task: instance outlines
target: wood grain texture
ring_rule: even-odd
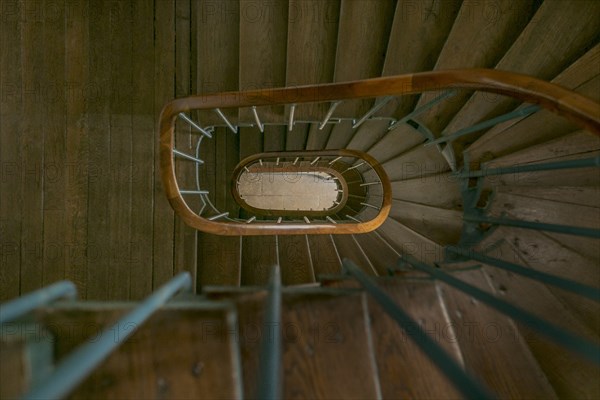
[[[44,162],[43,209],[43,254],[44,272],[42,276],[42,284],[47,285],[64,278],[66,260],[64,252],[60,250],[66,230],[64,222],[65,214],[65,166],[64,161],[66,157],[65,127],[66,99],[58,90],[53,93],[46,93],[44,112]],[[65,30],[64,21],[60,18],[47,19],[43,23],[44,47],[43,53],[44,67],[44,82],[50,82],[57,88],[65,88]],[[48,169],[54,167],[56,174],[53,178],[47,175]],[[57,4],[57,10],[60,16],[64,11],[64,4]],[[43,1],[43,5],[52,4],[48,1]]]
[[[433,207],[400,200],[393,200],[390,216],[408,227],[438,243],[443,245],[456,243],[460,237],[462,227],[463,223],[462,218],[462,211]]]
[[[88,208],[94,212],[88,214],[88,249],[94,246],[98,256],[88,258],[87,273],[87,281],[95,283],[87,290],[87,298],[98,300],[108,299],[108,280],[110,260],[103,257],[109,254],[110,242],[110,217],[106,193],[110,193],[110,104],[110,59],[104,56],[110,52],[110,36],[105,33],[110,31],[110,14],[102,11],[103,6],[99,1],[89,4],[89,14],[97,16],[90,19],[89,34],[90,46],[89,67],[93,85],[99,89],[94,101],[91,101],[88,110],[89,142],[89,154],[88,166],[89,170],[88,185]]]
[[[434,70],[483,67],[488,68],[495,66],[511,46],[522,30],[526,26],[534,12],[534,2],[529,0],[516,2],[508,0],[489,0],[478,2],[463,2],[448,36],[436,62]],[[444,127],[468,99],[470,94],[468,91],[461,91],[449,101],[444,101],[420,115],[419,120],[433,132],[438,133]],[[433,92],[421,95],[416,107],[422,106],[440,94]]]
[[[192,66],[193,60],[192,53],[192,27],[190,22],[192,18],[192,9],[190,0],[176,0],[175,5],[175,35],[176,39],[175,48],[175,93],[177,97],[188,95],[192,93]],[[192,281],[196,282],[197,262],[197,232],[187,226],[179,218],[174,219],[174,237],[173,274],[175,275],[183,271],[189,271],[192,275]],[[186,122],[180,120],[176,132],[177,148],[188,154],[195,154],[195,149],[197,134],[192,134],[192,127]],[[177,168],[181,173],[181,178],[187,187],[195,187],[195,173],[194,166],[181,160],[176,160]],[[201,201],[197,200],[194,205],[198,207]]]
[[[379,276],[388,276],[390,268],[393,268],[399,257],[398,253],[375,232],[368,232],[370,233],[353,235],[357,242],[360,246],[368,259]]]
[[[21,49],[21,40],[25,43],[32,39],[29,34],[37,33],[30,24],[23,24],[23,29],[19,22],[21,15],[18,10],[13,20],[2,21],[0,28],[0,81],[2,87],[2,99],[0,99],[0,154],[3,172],[0,182],[0,229],[2,252],[0,263],[0,299],[5,300],[18,296],[22,282],[26,288],[35,287],[37,282],[27,283],[28,277],[23,273],[41,271],[40,266],[34,264],[42,261],[21,260],[22,247],[41,244],[39,238],[30,237],[33,241],[29,243],[22,242],[22,237],[28,233],[26,224],[33,219],[34,224],[40,225],[41,213],[35,211],[41,209],[41,204],[37,202],[39,198],[23,200],[23,194],[30,190],[31,185],[22,178],[20,171],[30,161],[34,161],[28,153],[32,152],[27,145],[25,136],[39,130],[40,125],[29,131],[32,120],[21,124],[19,116],[22,110],[32,111],[31,102],[21,94],[22,81],[27,82],[30,77],[30,65],[21,65],[21,55],[25,56],[30,55],[27,49]],[[42,280],[41,276],[31,277],[31,281]],[[36,122],[41,122],[42,116],[31,118]],[[38,162],[33,171],[40,168]],[[44,137],[42,131],[36,135]],[[41,225],[39,230],[41,235]]]
[[[108,199],[110,232],[110,247],[105,250],[114,255],[110,258],[108,278],[108,299],[128,299],[130,286],[129,265],[131,261],[131,219],[132,197],[131,191],[132,177],[132,121],[131,117],[132,113],[133,94],[131,90],[132,82],[130,72],[132,68],[132,49],[133,45],[131,27],[131,22],[133,18],[131,5],[123,2],[117,4],[112,10],[110,20],[111,28],[110,51],[117,56],[111,58],[110,69],[110,130],[109,153],[111,177]]]
[[[278,236],[278,253],[281,270],[281,274],[282,284],[287,285],[295,285],[315,282],[315,276],[314,272],[306,235],[297,235],[292,236]]]
[[[299,123],[294,125],[293,129],[290,131],[288,130],[286,134],[287,136],[285,141],[286,145],[285,150],[288,151],[300,150],[304,150],[306,145],[310,125],[305,123]]]
[[[340,0],[323,1],[315,0],[290,0],[288,7],[288,16],[287,37],[286,86],[290,87],[318,83],[327,83],[333,80],[338,32],[338,27],[340,7]],[[327,112],[328,104],[308,104],[298,106],[295,111],[295,117],[299,120],[321,120]]]
[[[321,131],[319,128],[319,124],[313,123],[310,127],[306,144],[305,150],[320,150],[325,149],[327,143],[331,132],[333,128],[331,124],[327,124]]]
[[[329,274],[337,274],[341,272],[341,262],[333,240],[331,235],[307,235],[312,263],[315,275],[318,280],[318,275]]]
[[[166,98],[173,97],[175,92],[174,82],[175,66],[175,5],[173,0],[155,2],[154,78],[155,82],[154,97],[154,107],[155,113]],[[153,289],[155,289],[170,279],[173,275],[174,251],[173,247],[174,227],[174,216],[165,201],[161,200],[164,195],[165,190],[156,180],[158,176],[159,164],[157,160],[158,148],[155,147],[155,170],[153,222],[154,231],[153,238]],[[159,130],[155,127],[155,132]],[[160,145],[155,142],[155,146]]]
[[[593,398],[597,397],[600,387],[597,380],[591,377],[598,375],[598,367],[587,362],[569,352],[522,324],[517,324],[518,329],[559,397],[570,397]],[[598,343],[598,337],[585,325],[544,285],[523,277],[491,267],[486,267],[485,272],[496,294],[501,294],[502,298],[554,324],[577,334],[593,342]],[[491,256],[514,262],[516,257],[520,264],[526,264],[519,254],[505,245],[500,245],[492,252]],[[498,231],[498,236],[492,235],[482,246],[502,237],[502,231]]]
[[[370,318],[373,335],[374,348],[381,385],[383,398],[389,399],[408,398],[456,398],[461,396],[439,369],[435,365],[417,346],[412,340],[413,327],[400,328],[396,322],[387,315],[375,301],[369,299]],[[457,363],[462,364],[462,357],[453,328],[448,320],[433,282],[383,281],[377,284],[388,295],[426,331],[430,337],[448,353]]]
[[[401,254],[408,254],[430,264],[442,262],[444,259],[443,247],[437,243],[414,231],[394,219],[388,218],[377,231]]]
[[[548,80],[555,78],[557,74],[579,58],[588,50],[588,46],[600,35],[600,28],[592,22],[600,18],[600,3],[590,1],[577,3],[550,1],[542,4],[532,19],[495,67],[497,69],[524,73],[541,79]],[[487,96],[481,93],[475,93],[444,129],[443,133],[448,134],[464,127],[472,125],[482,120],[486,120],[510,111],[519,103],[509,98]]]
[[[392,182],[393,198],[395,199],[437,207],[451,209],[461,206],[462,201],[458,179],[453,176],[449,173],[441,173],[443,174],[430,175],[418,178]]]
[[[28,377],[27,369],[30,367],[26,360],[26,343],[23,339],[7,340],[7,334],[0,342],[0,380],[2,384],[0,387],[0,396],[4,399],[15,399],[24,394],[29,385],[30,376]]]
[[[197,250],[198,263],[197,282],[198,292],[201,291],[200,287],[213,285],[236,286],[240,286],[240,278],[242,254],[242,238],[234,236],[228,237],[218,236],[200,232],[198,234],[198,252]]]
[[[512,320],[461,292],[451,287],[442,287],[442,295],[449,311],[450,320],[454,326],[466,369],[476,376],[500,397],[521,398],[536,398],[543,399],[556,398],[554,391]],[[461,280],[484,290],[490,290],[485,277],[480,270],[454,273]]]
[[[129,295],[131,300],[138,300],[148,295],[152,290],[153,253],[148,249],[152,246],[153,238],[153,193],[154,178],[150,172],[153,168],[155,155],[154,142],[149,136],[149,132],[154,132],[155,119],[154,114],[154,87],[146,84],[154,79],[154,64],[145,60],[149,54],[153,55],[154,37],[154,1],[147,0],[134,2],[132,14],[133,18],[132,39],[136,45],[132,47],[132,90],[134,94],[134,100],[132,106],[132,123],[133,127],[132,136],[132,199],[131,240],[130,291]]]
[[[288,1],[275,0],[270,2],[240,2],[239,39],[239,90],[275,88],[286,85],[287,30]],[[260,107],[259,112],[263,121],[283,121],[284,107]],[[240,121],[255,122],[250,109],[239,109]]]
[[[277,244],[277,236],[244,236],[242,239],[242,260],[241,285],[260,286],[267,284],[270,274],[271,269],[274,265],[279,264],[279,260]]]
[[[360,245],[354,237],[354,235],[336,235],[332,237],[335,244],[335,247],[341,260],[347,258],[351,260],[361,268],[366,273],[370,275],[378,275],[376,270]]]
[[[383,66],[397,0],[383,0],[375,2],[362,0],[341,0],[340,15],[333,82],[341,82],[380,76]],[[355,118],[360,116],[371,107],[373,101],[349,101],[339,105],[334,114],[336,116]]]
[[[354,133],[352,126],[352,122],[348,120],[343,120],[339,123],[334,125],[329,136],[325,149],[342,149],[346,147]]]
[[[263,134],[258,129],[254,127],[250,128],[244,127],[239,128],[239,137],[240,145],[239,143],[240,153],[239,158],[241,159],[245,158],[254,154],[263,152]]]
[[[239,354],[235,344],[235,311],[225,306],[197,302],[182,307],[170,306],[159,310],[124,343],[109,356],[71,395],[72,399],[111,398],[175,398],[179,399],[216,398],[224,399],[241,398],[241,384],[239,380],[240,362]],[[64,309],[48,309],[43,311],[41,317],[56,337],[56,355],[59,360],[80,344],[100,334],[102,328],[106,327],[131,307],[130,305],[93,307],[80,305]],[[107,332],[103,334],[123,334],[133,327],[126,324],[119,327],[119,332]],[[73,331],[67,331],[68,327],[73,327]],[[164,329],[169,325],[174,329]]]

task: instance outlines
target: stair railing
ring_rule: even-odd
[[[528,76],[503,71],[479,69],[456,70],[427,72],[351,82],[287,88],[220,93],[174,99],[163,108],[160,118],[160,154],[161,174],[167,197],[176,213],[191,227],[210,233],[225,235],[265,235],[362,233],[374,230],[386,220],[391,203],[391,188],[384,185],[379,213],[370,219],[351,216],[328,215],[323,221],[313,221],[307,216],[299,220],[292,218],[268,220],[254,216],[244,219],[237,218],[217,209],[208,197],[208,192],[199,182],[196,188],[179,189],[174,158],[195,162],[197,172],[204,162],[199,156],[199,146],[203,139],[211,139],[218,124],[213,121],[211,125],[201,124],[188,115],[197,111],[200,118],[213,111],[222,125],[235,134],[240,126],[250,126],[263,131],[268,122],[261,118],[260,107],[285,105],[287,109],[287,124],[289,131],[299,122],[318,123],[321,129],[328,124],[340,123],[344,118],[334,116],[342,103],[352,99],[376,98],[375,105],[363,115],[352,120],[354,129],[369,119],[388,119],[390,131],[403,124],[408,124],[423,135],[426,145],[435,145],[446,159],[451,169],[457,171],[459,167],[451,144],[462,137],[512,119],[526,117],[544,108],[560,115],[596,134],[600,134],[600,106],[592,100],[556,85]],[[439,138],[416,118],[419,114],[452,97],[457,89],[477,90],[505,95],[533,104],[520,106],[515,111],[475,124]],[[427,92],[444,91],[441,95],[398,120],[388,117],[380,117],[376,114],[395,96]],[[187,122],[192,130],[200,134],[196,155],[177,150],[174,139],[175,122],[178,117]],[[329,109],[321,121],[301,121],[295,119],[297,106],[304,103],[329,103]],[[251,110],[252,123],[235,122],[225,114],[238,110]],[[203,204],[201,209],[195,213],[183,195],[199,196]],[[370,166],[376,170],[381,169],[381,183],[386,173],[374,159]]]

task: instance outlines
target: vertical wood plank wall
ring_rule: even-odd
[[[196,273],[196,233],[177,221],[165,197],[158,175],[157,121],[159,112],[165,102],[175,97],[190,94],[197,81],[196,28],[192,14],[203,11],[195,0],[0,0],[0,9],[0,300],[6,300],[61,279],[74,280],[83,299],[140,299],[180,270]]]

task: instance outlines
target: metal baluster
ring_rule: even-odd
[[[213,138],[212,137],[211,133],[201,127],[185,114],[183,113],[179,113],[178,116],[187,122],[194,128],[200,132],[205,136],[209,138]]]
[[[46,305],[60,298],[75,299],[77,296],[77,289],[74,283],[67,281],[60,281],[27,294],[21,297],[3,304],[0,307],[0,324],[12,321],[23,316],[39,307]]]
[[[104,360],[122,343],[129,337],[158,309],[182,289],[187,290],[191,289],[191,275],[187,272],[182,272],[147,298],[132,311],[128,313],[114,324],[96,336],[94,341],[88,341],[76,349],[63,359],[54,371],[23,397],[25,399],[56,399],[65,397],[80,383]],[[123,327],[131,327],[124,331]],[[111,334],[118,331],[119,335]]]

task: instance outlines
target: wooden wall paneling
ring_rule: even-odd
[[[240,281],[241,260],[242,248],[242,237],[238,236],[220,236],[199,232],[198,245],[198,261],[197,284],[198,292],[200,292],[202,286],[217,285],[223,285],[240,286]]]
[[[94,283],[88,286],[87,299],[102,300],[108,299],[109,290],[108,286],[110,262],[105,258],[109,251],[111,234],[110,229],[110,217],[107,196],[111,188],[110,165],[110,58],[106,56],[111,52],[110,33],[111,29],[110,12],[99,2],[90,2],[89,7],[89,15],[94,17],[90,18],[89,29],[89,66],[90,86],[96,90],[88,106],[89,149],[88,172],[88,207],[90,211],[88,215],[88,252],[87,281]]]
[[[153,273],[153,207],[154,181],[153,172],[155,160],[154,145],[157,138],[154,128],[156,118],[154,112],[154,85],[148,84],[154,81],[154,0],[133,1],[132,41],[132,88],[133,92],[132,111],[132,194],[131,239],[130,287],[130,299],[137,300],[146,296],[152,291]]]
[[[110,265],[108,277],[108,299],[128,299],[130,286],[129,277],[131,259],[131,218],[132,198],[131,187],[133,179],[132,168],[132,77],[132,32],[131,28],[133,19],[131,3],[119,2],[110,7],[110,51],[113,56],[108,58],[111,60],[110,71],[110,176],[111,184],[108,196],[110,232],[111,232],[110,245],[103,260]]]
[[[44,231],[43,236],[43,269],[42,284],[46,285],[65,278],[65,251],[75,244],[65,242],[65,196],[66,148],[65,133],[66,129],[65,120],[66,108],[65,97],[62,90],[65,86],[65,39],[64,4],[56,4],[45,0],[40,6],[55,5],[58,12],[56,18],[48,15],[35,15],[35,18],[43,17],[44,68],[44,80],[39,83],[42,91],[42,102],[38,107],[38,112],[43,109],[44,117],[44,153],[43,216]]]
[[[191,6],[190,0],[175,0],[175,34],[176,38],[175,49],[175,97],[181,97],[194,94],[192,91],[191,72],[192,57]],[[192,275],[192,281],[196,282],[197,258],[197,231],[187,225],[179,218],[175,217],[174,224],[174,275],[185,270],[189,271]],[[199,137],[198,132],[192,133],[191,125],[184,121],[178,121],[176,128],[176,145],[179,150],[189,154],[195,154],[196,144]],[[176,162],[176,168],[180,169],[179,177],[182,188],[195,188],[195,164],[188,161],[179,159]],[[194,196],[189,196],[188,200],[193,208],[199,207],[200,201]]]
[[[39,239],[31,237],[32,241],[25,248],[22,238],[29,230],[23,226],[23,219],[28,220],[27,215],[40,216],[41,203],[34,201],[39,197],[32,194],[33,198],[23,201],[23,196],[29,193],[30,184],[25,180],[24,167],[33,168],[25,162],[35,160],[33,167],[34,173],[41,168],[39,159],[30,160],[27,137],[30,128],[29,121],[21,122],[20,113],[29,110],[28,100],[24,98],[23,81],[27,79],[30,72],[28,66],[21,66],[22,52],[24,57],[29,54],[22,49],[22,44],[34,39],[33,24],[21,23],[22,16],[17,9],[15,15],[4,17],[0,25],[0,86],[3,90],[0,94],[0,166],[2,172],[0,176],[0,249],[2,254],[0,258],[0,301],[16,297],[20,294],[20,289],[28,291],[41,285],[41,275],[28,277],[27,272],[37,272],[38,268],[34,263],[27,262],[27,268],[22,268],[22,255],[26,249],[33,248],[39,243]]]
[[[239,129],[239,141],[240,153],[239,158],[242,159],[248,156],[259,153],[263,152],[263,135],[257,127],[243,127]]]
[[[154,94],[154,114],[158,115],[165,103],[173,99],[175,92],[174,82],[175,66],[175,5],[173,0],[155,1],[155,15],[154,80],[155,89]],[[165,193],[160,177],[160,167],[157,155],[159,151],[158,146],[158,137],[155,137],[154,194],[154,208],[153,265],[153,288],[157,288],[171,278],[173,274],[173,261],[174,214],[166,198]],[[154,132],[159,132],[158,126]]]
[[[87,221],[88,217],[88,180],[89,172],[87,165],[89,154],[87,108],[86,95],[83,90],[86,83],[90,81],[88,66],[89,41],[88,30],[89,23],[88,4],[81,2],[66,4],[67,10],[65,17],[65,75],[67,79],[66,84],[75,90],[65,92],[66,100],[66,173],[65,194],[66,198],[65,217],[65,242],[73,244],[71,252],[67,253],[65,269],[65,278],[71,280],[76,284],[80,298],[85,298],[88,284],[87,279],[87,263],[86,258],[88,243]]]
[[[298,123],[294,125],[292,130],[287,129],[286,146],[285,151],[304,150],[307,140],[310,124],[304,123]]]

